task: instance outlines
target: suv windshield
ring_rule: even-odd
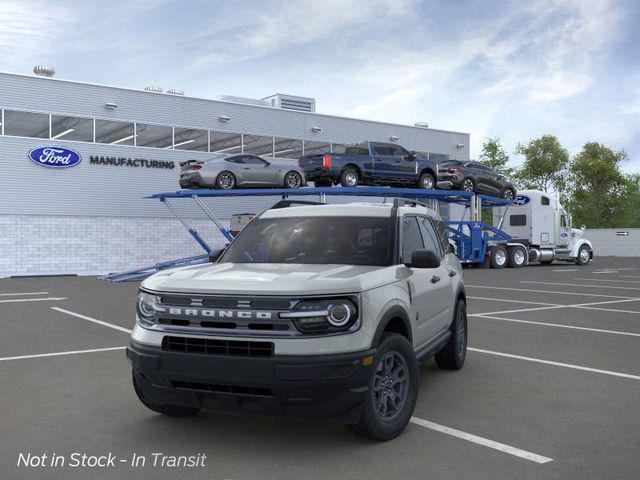
[[[255,219],[246,226],[221,257],[219,262],[242,263],[279,263],[334,264],[385,266],[392,264],[393,258],[394,235],[393,220],[389,217],[294,217]]]

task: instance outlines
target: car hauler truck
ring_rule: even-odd
[[[554,260],[570,262],[583,266],[593,259],[593,250],[591,242],[583,238],[584,226],[580,229],[572,228],[572,219],[556,198],[547,193],[536,190],[519,191],[514,203],[508,207],[495,207],[493,221],[494,227],[504,232],[512,238],[508,242],[495,244],[489,247],[489,261],[492,267],[499,268],[504,266],[518,267],[531,263],[551,264]]]

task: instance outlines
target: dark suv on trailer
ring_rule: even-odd
[[[449,160],[440,163],[439,166],[438,188],[450,188],[502,197],[511,200],[515,199],[516,195],[516,188],[505,176],[496,172],[489,167],[477,162],[467,162],[455,160]]]

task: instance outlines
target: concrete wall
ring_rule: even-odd
[[[594,256],[607,256],[636,257],[640,256],[640,228],[620,228],[616,229],[587,229],[583,237],[593,242]]]

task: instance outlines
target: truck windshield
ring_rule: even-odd
[[[393,219],[389,217],[322,217],[293,217],[256,219],[249,223],[228,248],[218,261],[233,263],[338,264],[384,266],[391,265],[393,260],[394,232]]]

